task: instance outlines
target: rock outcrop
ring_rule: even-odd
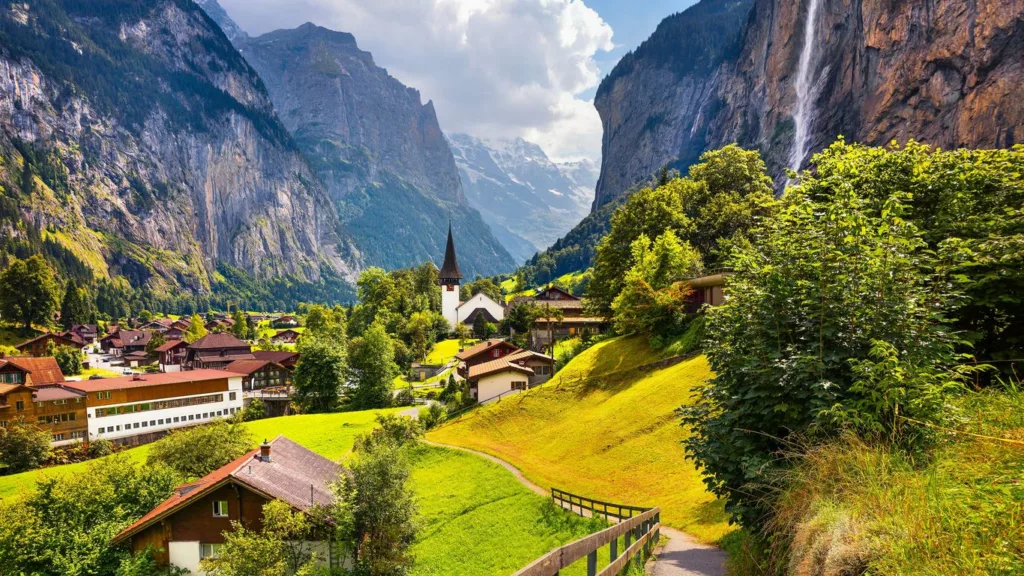
[[[125,276],[135,285],[161,290],[182,287],[199,292],[208,291],[219,264],[225,263],[262,278],[290,276],[299,281],[319,282],[323,270],[350,276],[354,270],[338,232],[338,217],[326,191],[276,117],[270,100],[258,77],[209,18],[191,0],[156,0],[149,2],[66,3],[51,1],[6,4],[0,19],[0,175],[4,185],[3,235],[16,239],[37,233],[83,262],[99,277]]]

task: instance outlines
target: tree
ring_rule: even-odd
[[[44,464],[50,453],[50,434],[32,424],[19,421],[11,421],[6,427],[0,428],[0,464],[6,469],[7,473],[16,473],[37,468]]]
[[[166,343],[166,338],[164,334],[159,332],[154,331],[149,342],[147,344],[145,348],[147,354],[154,354],[157,348],[158,348]]]
[[[460,298],[464,301],[477,294],[482,293],[494,301],[499,303],[503,301],[504,297],[500,286],[491,278],[476,278],[475,280],[467,284],[462,285],[460,289]]]
[[[528,301],[515,304],[510,307],[500,325],[500,330],[503,334],[507,334],[511,337],[521,346],[525,346],[527,339],[536,319],[542,316],[543,312],[537,305]]]
[[[496,333],[497,327],[492,323],[488,321],[484,315],[478,314],[474,320],[473,325],[473,333],[476,338],[481,339],[488,339]]]
[[[260,398],[253,398],[243,410],[242,415],[242,421],[247,422],[263,419],[266,415],[265,405]]]
[[[202,559],[200,566],[203,571],[214,576],[284,576],[310,573],[318,560],[310,541],[323,540],[324,527],[319,526],[307,513],[293,510],[292,506],[282,501],[272,500],[262,507],[262,529],[255,530],[238,521],[232,521],[232,530],[225,532],[223,546],[218,557]]]
[[[462,323],[458,323],[455,328],[455,334],[459,342],[459,348],[461,349],[465,347],[467,342],[472,338],[472,331],[466,326]]]
[[[207,335],[208,331],[206,330],[203,318],[197,314],[194,313],[190,318],[190,323],[183,335],[183,340],[187,343],[192,343]]]
[[[736,271],[729,281],[729,300],[707,312],[708,358],[715,376],[699,389],[696,403],[681,410],[692,434],[685,442],[688,455],[704,469],[709,490],[728,500],[727,509],[749,527],[761,520],[771,481],[785,463],[779,454],[793,435],[820,440],[848,427],[908,442],[921,438],[922,429],[904,435],[898,415],[929,423],[943,419],[946,394],[957,385],[958,375],[951,370],[954,343],[943,316],[956,300],[944,255],[928,250],[919,230],[907,221],[908,198],[895,192],[879,211],[849,183],[839,183],[821,195],[807,193],[819,189],[806,174],[800,186],[789,190],[780,213],[752,232],[751,241],[736,249],[728,262]],[[882,388],[894,382],[875,379],[871,366],[850,361],[871,358],[876,362],[893,362],[890,351],[898,351],[895,361],[914,381],[901,383],[902,392]]]
[[[208,424],[196,427],[178,430],[150,445],[147,460],[148,465],[164,464],[186,478],[196,478],[204,476],[236,459],[251,449],[256,440],[246,427],[235,421],[223,420],[216,420]]]
[[[337,407],[341,395],[341,391],[346,382],[347,366],[346,350],[343,344],[325,338],[311,337],[307,335],[300,340],[298,349],[301,354],[292,380],[295,388],[295,402],[306,412],[325,412]]]
[[[52,269],[41,256],[36,255],[24,260],[14,260],[0,276],[0,312],[6,317],[20,322],[26,330],[30,330],[33,323],[47,326],[52,320],[59,289]]]
[[[68,281],[66,286],[60,309],[61,317],[60,319],[62,327],[66,330],[70,330],[73,325],[80,324],[85,324],[90,322],[94,315],[92,309],[85,291],[77,287],[74,282]]]
[[[152,321],[154,317],[152,312],[147,309],[143,309],[139,314],[139,321],[144,324]]]
[[[326,338],[343,344],[346,338],[347,322],[347,316],[343,307],[335,306],[332,310],[320,305],[311,305],[305,318],[306,333],[312,337]]]
[[[391,405],[393,382],[399,371],[394,359],[394,349],[392,341],[381,322],[375,322],[366,331],[362,337],[353,341],[351,357],[351,367],[356,386],[351,396],[352,406],[357,409],[383,408]]]
[[[422,359],[427,356],[436,340],[436,336],[434,332],[433,321],[432,315],[428,312],[417,312],[410,317],[404,328],[403,334],[404,338],[417,358]]]
[[[247,317],[240,308],[236,308],[232,315],[233,323],[231,327],[231,332],[238,338],[242,340],[246,340],[250,338],[249,327],[247,320]]]
[[[53,357],[64,375],[69,376],[80,374],[83,370],[82,353],[80,349],[70,346],[56,346],[51,340],[47,345],[47,355]]]

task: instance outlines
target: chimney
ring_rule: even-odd
[[[260,459],[264,462],[271,462],[271,444],[265,439],[263,443],[260,446]]]

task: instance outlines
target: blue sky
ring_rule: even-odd
[[[695,0],[218,0],[231,17],[247,32],[256,36],[279,28],[292,28],[307,22],[354,34],[359,47],[372,53],[375,62],[404,84],[418,89],[424,102],[432,100],[442,129],[448,133],[467,133],[487,140],[521,137],[538,144],[555,160],[600,159],[603,126],[592,102],[598,84],[622,56],[645,40],[665,17],[691,6]]]

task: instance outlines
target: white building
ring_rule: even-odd
[[[224,371],[207,369],[172,373],[157,373],[68,383],[67,386],[85,393],[89,440],[105,439],[123,442],[135,437],[203,423],[218,418],[229,417],[243,408],[242,375]]]
[[[449,228],[444,262],[439,272],[439,283],[442,293],[442,314],[448,321],[453,331],[458,323],[458,310],[460,303],[460,282],[463,277],[459,268],[454,247],[451,225],[449,223]]]
[[[456,321],[459,323],[464,323],[472,325],[478,315],[483,315],[488,322],[495,323],[502,321],[505,315],[505,307],[496,302],[483,293],[477,293],[466,301],[459,304],[456,309]]]

